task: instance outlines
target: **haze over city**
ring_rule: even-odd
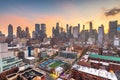
[[[118,20],[118,23],[120,23],[120,0],[6,0],[2,0],[0,3],[0,30],[4,30],[3,33],[7,35],[7,28],[9,24],[12,24],[14,29],[14,34],[16,34],[16,27],[20,26],[24,28],[27,26],[30,30],[30,35],[34,29],[35,24],[38,23],[45,23],[46,25],[47,35],[50,36],[52,35],[52,29],[53,25],[54,27],[56,26],[56,22],[58,22],[60,23],[60,27],[63,27],[65,31],[66,27],[66,24],[71,24],[69,25],[75,26],[79,23],[81,27],[84,23],[85,27],[85,29],[89,29],[88,22],[92,21],[93,23],[93,28],[97,29],[102,23],[105,27],[105,33],[109,32],[108,31],[108,22],[111,20]],[[79,29],[82,30],[82,27]]]

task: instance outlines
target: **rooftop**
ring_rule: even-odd
[[[120,62],[120,58],[118,57],[107,56],[95,54],[91,54],[88,56],[92,58],[96,58],[99,59],[97,58],[101,59],[114,61]]]
[[[43,75],[43,74],[38,72],[34,70],[30,70],[32,71],[25,72],[25,73],[21,75],[24,76],[26,78],[31,80],[36,77],[42,77]]]
[[[114,80],[118,80],[115,74],[113,73],[111,73],[105,70],[99,69],[90,68],[83,66],[75,64],[76,65],[73,65],[72,69],[74,69],[81,72],[87,73],[93,75],[102,77],[107,79]]]

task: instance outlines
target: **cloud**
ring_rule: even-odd
[[[116,7],[113,8],[109,10],[104,13],[106,17],[110,16],[114,16],[120,13],[120,8],[114,8]]]

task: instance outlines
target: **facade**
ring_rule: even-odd
[[[16,33],[18,38],[22,37],[21,36],[21,27],[19,25],[17,28],[17,33]]]
[[[101,47],[103,46],[104,42],[104,26],[102,24],[98,29],[98,46]]]
[[[25,63],[30,64],[34,64],[36,62],[36,58],[34,57],[26,57],[24,60]]]
[[[73,27],[73,36],[74,38],[78,38],[79,34],[79,27]]]
[[[5,34],[3,34],[0,30],[0,43],[5,42],[6,39]]]
[[[13,57],[14,56],[14,52],[12,51],[8,51],[8,44],[6,43],[0,43],[0,59],[8,57]]]
[[[82,44],[85,44],[85,25],[83,25],[83,30],[81,32],[81,37],[80,37]]]
[[[26,38],[29,39],[30,37],[29,28],[27,26],[25,29],[26,34]]]
[[[38,35],[40,31],[40,24],[35,24],[35,29],[36,35]]]
[[[105,66],[105,69],[109,71],[111,71],[111,70],[115,72],[116,71],[120,69],[120,58],[118,57],[106,56],[95,54],[90,54],[89,56],[89,60],[91,63],[92,67],[97,69],[101,67],[99,66]]]
[[[59,52],[59,56],[61,57],[74,59],[77,58],[79,53],[75,52],[64,51],[60,51],[62,52]]]
[[[90,28],[89,34],[90,32],[89,37],[92,37],[92,26],[93,28],[92,23],[90,20],[89,27],[90,27],[89,30]]]
[[[114,41],[113,45],[116,47],[118,47],[120,44],[120,39],[118,37],[114,37]]]
[[[109,38],[111,42],[112,40],[112,43],[114,38],[117,34],[117,21],[110,21],[109,24]]]
[[[105,70],[100,69],[96,69],[85,66],[80,65],[78,64],[74,64],[71,71],[71,77],[75,79],[76,80],[118,80],[115,74],[113,73],[111,73]]]
[[[19,59],[14,56],[14,52],[12,51],[8,51],[8,44],[6,43],[0,43],[0,72],[1,72],[5,70],[9,69],[13,67],[16,67],[20,65],[22,61],[22,59]]]
[[[13,27],[10,23],[8,26],[8,39],[13,39]]]
[[[6,70],[11,69],[11,68],[20,66],[21,62],[22,64],[22,59],[19,59],[15,57],[7,57],[9,58],[5,57],[7,58],[0,58],[0,72],[2,72]]]
[[[41,24],[41,28],[42,34],[46,34],[46,24]]]

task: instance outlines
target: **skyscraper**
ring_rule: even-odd
[[[35,31],[37,35],[39,34],[40,30],[40,24],[35,24]]]
[[[92,23],[90,20],[89,26],[90,28],[89,37],[92,37],[92,26],[93,28]]]
[[[67,23],[66,26],[66,33],[68,34],[69,25]]]
[[[59,36],[59,27],[60,29],[59,24],[57,21],[56,26],[56,36]]]
[[[104,42],[104,26],[102,24],[98,29],[98,43],[99,47],[102,47]]]
[[[116,34],[117,36],[117,21],[110,21],[109,24],[109,37],[110,41],[114,41],[113,40],[115,36]]]
[[[73,36],[74,38],[78,38],[79,32],[79,27],[75,26],[77,27],[73,27]]]
[[[26,34],[26,38],[30,38],[29,28],[27,26],[25,29]]]
[[[46,32],[46,24],[41,24],[41,28],[42,34],[45,34]]]
[[[16,33],[18,38],[21,38],[21,27],[19,25],[17,28],[17,33]]]
[[[8,26],[8,39],[13,39],[13,27],[10,23]]]
[[[78,32],[80,32],[80,24],[78,24]]]
[[[83,30],[81,32],[81,37],[80,35],[81,41],[84,45],[85,41],[85,25],[83,25]]]
[[[47,36],[46,33],[46,24],[41,24],[41,31],[40,35],[42,38],[43,39]]]

